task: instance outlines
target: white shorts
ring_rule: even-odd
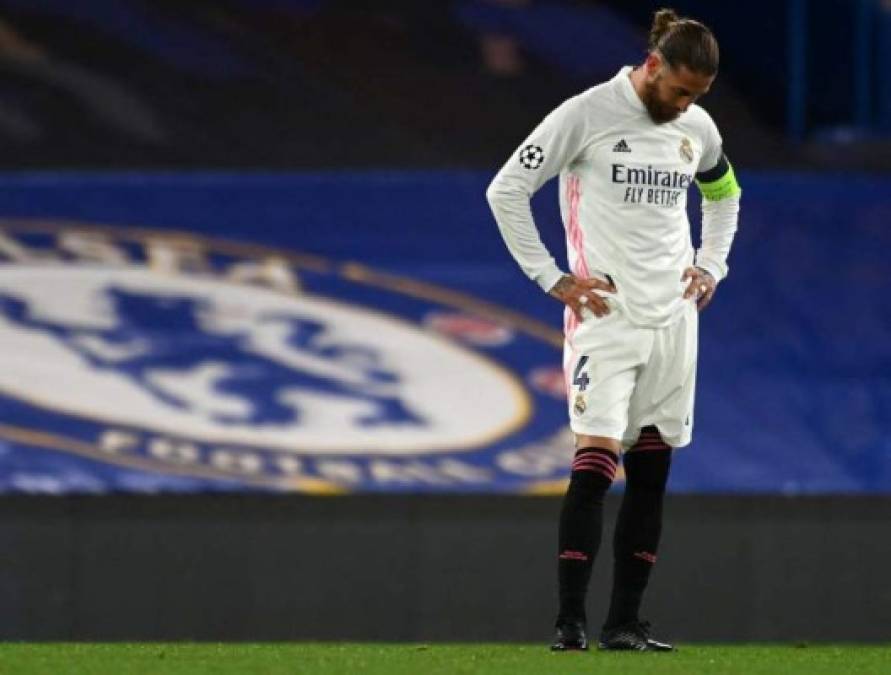
[[[571,429],[576,433],[618,439],[626,450],[636,442],[642,427],[656,425],[668,446],[679,447],[689,444],[692,436],[698,335],[698,312],[693,301],[685,304],[683,316],[672,325],[662,328],[641,328],[630,323],[615,303],[610,303],[611,313],[599,319],[586,311],[584,321],[567,331],[564,347],[564,371],[566,375]]]

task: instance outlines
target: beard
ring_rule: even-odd
[[[656,82],[645,82],[642,100],[653,122],[657,124],[663,124],[675,120],[680,114],[677,109],[662,102],[659,97]]]

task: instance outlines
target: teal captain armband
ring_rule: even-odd
[[[737,181],[732,167],[723,153],[715,168],[696,174],[696,182],[703,197],[709,201],[719,201],[727,198],[736,197],[741,194],[741,189]]]

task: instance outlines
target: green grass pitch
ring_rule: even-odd
[[[581,653],[551,654],[543,645],[478,644],[261,643],[132,643],[72,644],[0,643],[0,675],[100,675],[161,674],[165,675],[226,674],[250,675],[333,674],[429,675],[494,674],[512,675],[607,674],[688,675],[831,674],[868,673],[877,675],[891,673],[891,646],[827,645],[682,645],[676,653]]]

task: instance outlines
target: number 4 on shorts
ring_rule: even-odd
[[[579,391],[584,391],[587,387],[590,381],[588,375],[583,370],[589,358],[586,354],[579,359],[579,360],[573,375],[573,380],[572,384],[579,387]]]

